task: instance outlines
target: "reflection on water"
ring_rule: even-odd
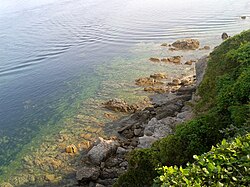
[[[142,98],[145,94],[139,88],[134,86],[134,79],[159,71],[164,71],[174,77],[180,73],[189,71],[186,66],[152,65],[146,60],[152,56],[161,57],[172,55],[183,55],[179,53],[170,53],[159,45],[164,42],[170,43],[177,39],[189,37],[200,39],[202,45],[217,46],[221,41],[220,36],[223,31],[233,35],[249,27],[250,17],[245,20],[240,19],[241,15],[250,16],[250,4],[249,0],[225,0],[221,1],[213,0],[208,1],[194,0],[185,1],[181,0],[131,0],[127,1],[113,0],[109,1],[99,0],[46,0],[41,2],[29,0],[0,0],[0,60],[0,170],[2,177],[17,175],[16,171],[22,171],[26,177],[15,178],[14,184],[29,182],[37,183],[43,182],[46,174],[55,174],[54,180],[58,181],[73,170],[75,166],[69,167],[68,162],[61,164],[60,160],[72,160],[70,156],[61,154],[66,145],[72,143],[85,147],[86,141],[90,141],[103,134],[102,126],[110,120],[103,118],[102,102],[113,97],[122,97],[132,102]],[[185,54],[193,59],[207,52],[202,50],[199,54],[189,52]]]

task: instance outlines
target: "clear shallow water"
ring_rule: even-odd
[[[246,0],[211,0],[207,1],[195,0],[184,1],[180,0],[130,0],[126,1],[114,0],[107,1],[101,0],[47,0],[43,1],[25,0],[0,0],[0,137],[0,166],[7,166],[17,159],[24,148],[23,146],[28,144],[40,134],[53,134],[49,131],[41,132],[47,128],[60,129],[64,127],[62,120],[76,114],[79,108],[84,112],[89,106],[87,102],[79,107],[79,102],[93,97],[110,98],[111,90],[119,90],[123,86],[117,86],[115,81],[129,80],[133,78],[131,73],[123,77],[116,75],[131,68],[136,68],[135,74],[140,75],[146,74],[147,68],[137,68],[152,55],[156,56],[165,55],[165,50],[159,47],[160,43],[167,42],[172,42],[176,39],[190,37],[200,39],[202,44],[214,46],[221,42],[220,38],[221,32],[227,32],[232,35],[250,27],[250,17],[243,21],[238,16],[245,15],[250,16],[250,2]],[[116,86],[107,89],[106,80]],[[118,68],[111,64],[119,64]],[[41,143],[37,137],[37,145]],[[99,91],[104,88],[109,91]],[[127,95],[125,90],[121,95]],[[165,67],[170,71],[172,67]]]

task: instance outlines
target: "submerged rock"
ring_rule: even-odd
[[[210,50],[210,46],[205,45],[204,47],[199,49],[200,50]]]
[[[167,74],[165,73],[159,72],[161,73],[156,73],[149,76],[152,78],[158,80],[167,79]]]
[[[200,44],[199,40],[195,39],[185,39],[181,40],[178,40],[172,44],[172,46],[179,50],[194,50],[199,48]]]
[[[66,153],[76,153],[77,151],[77,147],[73,144],[69,145],[65,148]]]
[[[152,62],[160,62],[160,59],[158,58],[151,57],[149,60]]]
[[[223,32],[221,37],[224,41],[225,40],[229,38],[229,35],[228,34],[224,32],[224,34]]]
[[[161,59],[162,62],[167,63],[171,63],[180,64],[181,62],[181,56],[172,56],[174,57],[170,57]]]

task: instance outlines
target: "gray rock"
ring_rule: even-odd
[[[118,155],[123,155],[128,152],[127,151],[127,150],[121,147],[118,147],[116,153]]]
[[[100,169],[99,167],[89,166],[85,166],[83,167],[76,172],[76,178],[77,180],[82,182],[94,180],[97,180],[100,174]]]
[[[129,162],[125,161],[119,164],[121,165],[118,166],[123,167],[128,167],[128,163]]]
[[[185,111],[177,114],[177,118],[182,119],[180,120],[184,121],[188,120],[192,118],[192,112],[188,111]]]
[[[141,134],[142,130],[140,129],[134,129],[134,134],[135,136],[139,136]]]
[[[104,168],[101,174],[100,178],[103,179],[111,179],[119,177],[118,176],[118,169],[116,168]]]
[[[149,136],[142,136],[144,137],[139,137],[139,143],[138,147],[141,148],[149,148],[157,139],[153,137]]]
[[[100,143],[92,148],[88,153],[87,155],[91,162],[94,164],[98,165],[103,161],[107,159],[107,157],[113,153],[115,153],[118,146],[119,145],[117,141],[111,140],[105,140],[101,138],[98,139],[100,139]]]
[[[196,85],[199,86],[204,76],[207,65],[208,58],[209,57],[205,56],[201,58],[200,58],[196,64],[195,63],[196,78]]]

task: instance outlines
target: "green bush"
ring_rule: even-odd
[[[129,163],[129,168],[127,172],[123,175],[120,176],[118,180],[113,186],[116,187],[138,187],[143,186],[148,184],[152,184],[153,180],[151,180],[157,176],[157,172],[155,168],[160,166],[160,162],[157,158],[156,152],[152,149],[138,149],[140,150],[135,150],[130,153],[128,157]]]
[[[154,180],[154,187],[161,186],[223,186],[248,186],[250,183],[250,133],[245,136],[236,138],[233,142],[230,143],[225,140],[223,140],[221,144],[216,147],[212,147],[211,151],[207,153],[200,156],[194,156],[195,160],[194,164],[187,164],[187,166],[184,170],[182,167],[172,166],[166,166],[159,168],[160,176]]]

